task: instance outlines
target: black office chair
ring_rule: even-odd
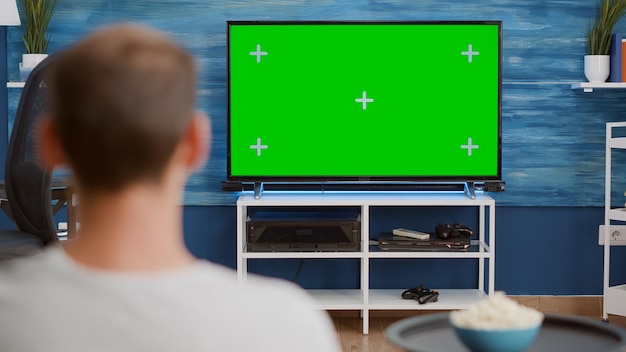
[[[46,81],[45,76],[55,58],[51,55],[35,67],[25,83],[17,110],[8,148],[5,170],[5,185],[6,197],[11,217],[18,229],[0,229],[0,260],[8,259],[33,254],[39,251],[46,245],[58,241],[53,218],[53,211],[51,195],[51,173],[41,165],[37,156],[38,142],[37,130],[38,119],[42,117],[48,106]]]

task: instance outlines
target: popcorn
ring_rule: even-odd
[[[498,330],[521,329],[529,328],[541,324],[544,318],[544,314],[536,310],[519,304],[515,301],[507,297],[504,292],[496,292],[492,297],[473,304],[468,309],[451,312],[450,317],[452,323],[456,326],[462,328],[478,330]]]

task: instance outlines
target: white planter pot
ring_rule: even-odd
[[[49,56],[47,55],[49,54],[22,54],[22,67],[25,68],[31,68],[31,69],[35,67],[42,61]]]
[[[590,83],[605,83],[610,73],[610,55],[584,55],[584,72],[586,77]]]
[[[20,79],[22,81],[26,81],[31,71],[42,61],[49,56],[46,54],[22,54],[22,61],[19,65]]]

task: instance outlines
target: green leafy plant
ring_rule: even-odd
[[[57,0],[21,0],[22,10],[22,14],[23,34],[22,39],[25,45],[26,53],[31,54],[42,54],[46,53],[50,37],[48,30],[49,25],[57,4]]]

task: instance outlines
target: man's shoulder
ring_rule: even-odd
[[[236,350],[246,350],[259,346],[260,350],[289,351],[295,343],[310,346],[311,351],[335,351],[334,331],[327,317],[315,307],[314,302],[304,290],[290,282],[249,274],[244,282],[239,280],[234,269],[205,261],[199,261],[193,266],[158,274],[129,275],[96,271],[74,265],[62,252],[45,252],[35,257],[17,261],[0,269],[0,339],[11,337],[11,341],[23,342],[21,332],[26,331],[48,330],[50,325],[65,326],[67,322],[82,321],[81,327],[76,327],[87,338],[92,332],[111,329],[107,322],[117,321],[116,325],[133,326],[134,335],[119,341],[148,341],[154,329],[164,329],[161,337],[153,345],[165,344],[180,339],[198,346],[231,346]],[[246,331],[247,340],[236,339],[241,331]],[[206,339],[207,331],[218,331],[218,335],[211,335],[210,341]],[[18,316],[23,326],[13,325]],[[6,277],[12,282],[6,286],[3,281]],[[133,314],[127,314],[130,306]]]
[[[43,271],[55,270],[58,268],[52,263],[56,260],[54,258],[58,253],[59,248],[51,248],[29,256],[0,261],[0,278],[5,279],[10,279],[14,280],[19,279],[27,279],[37,277],[41,275]]]
[[[7,260],[0,262],[0,314],[7,314],[7,311],[15,311],[29,307],[34,307],[33,302],[46,302],[49,304],[48,298],[54,296],[58,293],[63,291],[56,288],[63,287],[65,283],[73,281],[65,279],[66,275],[62,273],[63,271],[55,264],[54,253],[49,253],[47,250],[31,256]]]

